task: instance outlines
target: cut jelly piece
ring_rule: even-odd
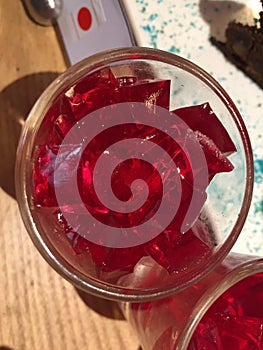
[[[73,118],[71,114],[60,114],[54,121],[54,128],[57,132],[59,136],[63,139],[72,127],[75,125],[76,121],[74,117]]]
[[[50,108],[47,112],[45,116],[37,134],[36,135],[35,144],[39,146],[42,145],[46,145],[50,144],[51,150],[56,145],[60,144],[64,135],[65,137],[66,130],[68,131],[70,127],[69,124],[72,126],[77,122],[74,116],[69,102],[63,92],[56,100],[54,100]],[[61,127],[64,130],[60,130]]]
[[[121,102],[129,101],[130,102],[143,102],[149,107],[156,105],[160,106],[164,108],[169,109],[170,94],[170,80],[161,80],[159,81],[149,81],[136,83],[131,86],[122,84],[119,89],[122,100]]]
[[[71,244],[73,253],[90,257],[91,263],[96,265],[98,274],[120,270],[131,271],[141,258],[148,255],[171,273],[182,270],[187,258],[188,263],[192,258],[193,263],[199,255],[204,256],[212,252],[214,246],[205,226],[200,226],[199,214],[206,199],[206,191],[207,182],[202,174],[204,168],[193,169],[187,155],[178,145],[188,142],[191,148],[191,140],[181,139],[178,144],[169,135],[158,129],[136,122],[125,125],[125,115],[123,124],[107,129],[94,137],[83,151],[78,142],[78,133],[71,144],[61,146],[63,140],[74,125],[81,127],[82,119],[90,113],[103,107],[123,102],[143,102],[147,107],[147,113],[153,113],[155,104],[169,110],[170,88],[170,80],[151,80],[147,81],[131,76],[115,76],[109,67],[91,74],[62,93],[48,111],[40,128],[40,135],[36,138],[38,145],[34,153],[35,165],[34,171],[35,205],[39,208],[54,208],[52,215],[58,226],[58,233],[49,233],[50,239],[57,243],[56,234],[64,238]],[[124,203],[132,199],[131,185],[135,179],[142,179],[148,184],[149,194],[144,204],[134,212],[122,213],[111,210],[100,201],[96,193],[93,182],[94,170],[98,159],[108,147],[120,140],[138,138],[150,140],[170,155],[176,165],[182,188],[182,194],[179,208],[170,225],[157,237],[144,244],[129,248],[109,248],[103,245],[103,235],[108,235],[106,231],[100,231],[101,245],[96,244],[81,236],[77,230],[78,222],[87,209],[94,218],[108,226],[123,228],[132,227],[136,236],[136,227],[153,217],[159,207],[163,192],[163,182],[176,183],[169,174],[172,170],[171,165],[160,158],[155,160],[162,163],[161,172],[166,175],[162,180],[154,165],[137,158],[132,149],[124,149],[124,153],[131,158],[117,165],[112,174],[111,181],[112,191],[117,198]],[[209,180],[218,172],[233,170],[232,165],[225,156],[236,150],[226,131],[208,104],[198,106],[184,108],[173,111],[187,124],[174,125],[180,139],[180,131],[190,127],[195,131],[192,137],[200,144],[208,163]],[[71,226],[67,224],[58,205],[54,188],[54,176],[55,168],[61,176],[61,182],[65,181],[69,184],[65,191],[65,197],[71,198],[73,178],[76,173],[74,158],[81,152],[81,156],[77,171],[77,180],[80,197],[85,206],[74,202],[63,205],[63,212],[72,217]],[[192,215],[185,219],[194,193],[199,200]],[[59,149],[67,155],[67,162],[58,162],[56,157]],[[184,220],[186,229],[182,233],[180,229]],[[59,187],[61,183],[55,183]]]
[[[140,246],[128,248],[107,248],[91,243],[89,246],[88,250],[92,258],[96,265],[100,268],[102,272],[109,272],[117,270],[121,270],[132,271],[137,262],[145,255],[144,251],[143,246]]]
[[[229,172],[233,170],[233,165],[228,159],[219,149],[214,142],[205,135],[204,135],[198,131],[195,131],[195,136],[196,134],[197,139],[202,147],[204,153],[207,161],[207,162],[209,177],[210,182],[214,176],[218,173],[223,172]]]
[[[200,105],[180,108],[173,111],[176,115],[180,117],[193,131],[198,131],[205,135],[214,142],[219,150],[224,154],[228,155],[234,152],[236,152],[236,148],[228,133],[226,129],[211,108],[210,104],[207,102]]]
[[[42,145],[36,152],[36,160],[34,172],[35,201],[35,206],[48,207],[52,207],[57,206],[57,203],[54,186],[54,165],[56,156],[48,147],[47,145]]]
[[[211,350],[227,350],[227,348],[224,348],[222,342],[218,327],[217,326],[213,319],[211,319],[209,323],[199,325],[199,330],[200,334],[202,337],[201,342],[199,338],[195,337],[192,339],[190,345],[189,345],[187,350],[198,350],[202,349]]]
[[[210,236],[209,237],[207,227],[198,221],[193,226],[192,228],[182,235],[182,233],[176,230],[176,228],[171,225],[152,242],[147,245],[145,249],[148,255],[149,255],[170,273],[182,273],[186,265],[188,265],[188,271],[192,270],[191,261],[194,265],[196,256],[204,257],[210,255],[213,245],[213,243]],[[199,226],[199,233],[202,237],[202,239],[198,238],[201,236],[195,234],[195,226]]]

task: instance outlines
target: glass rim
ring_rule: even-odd
[[[104,51],[91,56],[69,68],[56,79],[41,95],[33,107],[27,119],[18,146],[15,174],[16,193],[21,215],[28,233],[38,250],[49,264],[63,277],[78,288],[94,295],[113,300],[139,302],[152,300],[168,296],[186,288],[209,273],[228,254],[238,237],[241,231],[248,213],[252,197],[253,185],[253,161],[252,150],[247,130],[240,114],[230,97],[216,80],[201,68],[195,64],[177,55],[156,49],[135,46]],[[115,286],[106,282],[101,282],[91,277],[86,276],[69,264],[47,239],[44,239],[38,231],[31,214],[27,199],[26,181],[28,177],[26,162],[21,162],[21,159],[30,160],[31,150],[34,142],[29,136],[33,129],[37,130],[48,108],[54,99],[54,96],[58,96],[67,86],[71,86],[89,72],[100,67],[114,63],[132,59],[156,60],[177,67],[191,74],[203,82],[215,93],[228,110],[238,130],[244,149],[246,168],[245,191],[239,214],[230,234],[222,245],[202,268],[205,272],[200,278],[200,270],[193,274],[191,279],[182,282],[180,286],[169,285],[163,288],[135,289]],[[25,148],[26,139],[28,143]]]

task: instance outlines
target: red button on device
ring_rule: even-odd
[[[78,15],[78,23],[81,29],[86,31],[89,30],[92,24],[92,17],[91,13],[89,9],[85,7],[83,7],[79,10]]]

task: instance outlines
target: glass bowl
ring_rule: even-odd
[[[189,61],[170,53],[148,48],[134,47],[111,50],[96,54],[71,67],[53,82],[38,99],[26,121],[18,147],[16,167],[16,189],[18,202],[24,223],[36,247],[53,268],[78,288],[93,294],[115,300],[143,301],[167,296],[187,287],[206,275],[226,256],[235,242],[244,224],[250,205],[253,182],[253,160],[249,138],[243,121],[235,105],[220,85],[207,73]]]
[[[235,253],[230,253],[211,273],[197,283],[178,293],[169,297],[144,303],[122,303],[121,306],[124,314],[129,323],[136,333],[144,350],[157,350],[161,349],[172,350],[226,349],[238,350],[242,348],[247,349],[262,349],[262,326],[263,310],[262,306],[263,259],[259,257]]]

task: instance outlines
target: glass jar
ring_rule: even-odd
[[[196,284],[170,297],[145,303],[123,303],[122,308],[125,316],[137,334],[144,350],[194,350],[205,349],[209,350],[224,349],[238,350],[243,349],[262,349],[263,343],[262,331],[263,317],[262,297],[263,289],[263,259],[254,256],[232,253],[207,276]]]
[[[29,234],[38,250],[53,268],[77,287],[87,292],[110,299],[130,301],[144,301],[167,296],[179,291],[196,282],[210,272],[229,252],[236,240],[244,224],[250,204],[253,184],[253,162],[250,141],[243,121],[235,105],[220,85],[208,74],[192,63],[173,54],[149,48],[132,47],[112,50],[96,54],[71,67],[51,84],[40,97],[27,118],[18,147],[16,167],[16,186],[17,198],[23,220]]]

